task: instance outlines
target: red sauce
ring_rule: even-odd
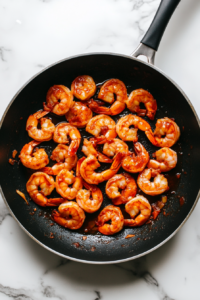
[[[182,196],[179,200],[180,206],[182,206],[185,202],[185,198]]]

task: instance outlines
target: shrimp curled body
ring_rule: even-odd
[[[126,106],[125,102],[127,99],[127,92],[126,87],[124,83],[118,79],[111,79],[104,83],[99,92],[98,97],[100,99],[111,104],[112,104],[110,108],[102,106],[99,106],[97,102],[93,101],[90,105],[90,107],[95,113],[111,115],[116,115],[120,113],[124,110]],[[114,97],[114,93],[116,96],[116,102],[114,98]]]
[[[75,177],[73,174],[73,171],[69,171],[65,169],[64,169],[60,171],[56,178],[56,191],[64,198],[71,200],[75,199],[77,194],[80,189],[82,189],[83,184],[82,182],[82,178],[78,176]],[[72,187],[69,186],[72,185]]]
[[[70,109],[65,116],[68,122],[72,125],[77,127],[78,128],[82,128],[86,126],[88,122],[92,117],[92,113],[91,109],[84,104],[80,102],[74,102],[74,104]]]
[[[37,172],[33,174],[32,174],[26,185],[27,192],[28,192],[30,196],[36,204],[37,204],[44,207],[47,206],[57,206],[63,202],[64,202],[64,198],[54,198],[48,199],[46,196],[50,195],[53,190],[55,186],[54,178],[42,172]],[[38,187],[39,188],[41,189],[39,191]]]
[[[141,173],[139,175],[137,181],[138,185],[143,192],[149,195],[155,196],[163,193],[169,189],[167,180],[164,176],[164,175],[159,174],[155,176],[154,180],[152,183],[150,180],[153,174],[152,170],[150,169],[146,169]]]
[[[124,222],[124,226],[129,226],[131,227],[140,226],[147,222],[147,221],[150,217],[151,213],[151,206],[146,198],[140,195],[132,199],[127,203],[126,202],[125,208],[126,212],[130,215],[132,219],[125,219]]]
[[[69,156],[68,151],[69,151],[69,147],[63,144],[59,144],[53,151],[51,157],[49,157],[53,160],[59,162],[57,163],[65,162],[63,161],[68,162],[68,159],[72,159],[73,160],[69,161],[69,166],[68,170],[70,170],[74,167],[75,167],[77,161],[77,157],[76,154],[73,158],[73,156]]]
[[[123,169],[131,173],[137,173],[143,171],[149,160],[149,154],[141,143],[138,142],[134,144],[134,148],[136,155],[133,153],[129,152],[125,158],[123,159],[122,164]]]
[[[63,144],[59,144],[53,151],[51,156],[50,158],[55,161],[57,161],[58,162],[51,167],[46,167],[41,170],[42,171],[50,175],[58,175],[61,170],[65,169],[69,171],[70,171],[76,166],[77,160],[77,155],[69,155],[68,153],[69,147]]]
[[[54,85],[48,90],[46,98],[46,103],[43,103],[44,109],[44,110],[49,111],[51,111],[56,114],[61,116],[66,114],[69,110],[73,104],[73,95],[69,89],[66,86],[62,85]]]
[[[79,147],[81,139],[81,137],[80,133],[76,127],[69,124],[70,123],[63,122],[56,126],[55,132],[54,133],[53,140],[58,143],[65,144],[67,144],[69,141],[68,136],[70,137],[71,141],[71,142],[68,149],[68,155],[75,155]]]
[[[146,131],[151,129],[150,125],[144,120],[141,118],[135,115],[129,114],[119,119],[119,120],[116,126],[116,130],[119,137],[124,141],[130,141],[137,142],[138,139],[137,134],[137,130],[139,129],[143,131]],[[136,128],[128,128],[133,125]]]
[[[71,88],[71,90],[75,97],[83,101],[83,100],[87,100],[89,99],[95,94],[96,90],[96,85],[92,77],[87,75],[84,75],[76,77],[72,83]]]
[[[126,173],[121,173],[123,174],[117,174],[113,176],[113,177],[109,179],[106,185],[106,193],[108,196],[112,201],[114,205],[119,205],[127,202],[134,197],[135,197],[137,190],[137,186],[135,181],[130,175]],[[120,189],[122,190],[121,194],[119,190]]]
[[[103,135],[107,138],[110,139],[115,138],[117,135],[116,130],[116,126],[115,122],[111,117],[104,115],[98,115],[94,117],[88,122],[88,123],[85,130],[96,137]]]
[[[86,182],[90,184],[94,184],[97,185],[102,182],[109,179],[114,175],[116,174],[119,169],[121,165],[121,162],[123,155],[122,153],[118,153],[115,157],[111,166],[110,169],[105,170],[100,173],[96,173],[94,170],[101,166],[100,165],[96,157],[92,155],[90,155],[85,159],[81,165],[80,170],[81,175]]]
[[[109,140],[104,144],[103,149],[103,153],[108,156],[111,157],[112,157],[119,152],[128,153],[128,145],[124,142],[119,139],[116,138],[114,139]]]
[[[24,146],[21,151],[19,156],[22,163],[25,167],[36,170],[45,167],[49,162],[48,156],[44,149],[40,149],[36,148],[35,151],[36,152],[33,152],[34,148],[35,147],[41,143],[36,141],[31,141],[31,142],[25,145]]]
[[[139,116],[143,116],[146,114],[149,118],[149,119],[153,120],[157,109],[157,102],[149,92],[143,89],[139,89],[132,91],[128,98],[128,99],[126,102],[128,109],[132,112],[136,112]],[[144,103],[146,110],[140,109],[140,102]]]
[[[98,143],[106,140],[104,136],[100,136],[104,138],[98,139],[101,137],[97,138],[93,138],[90,140],[84,139],[83,143],[82,152],[87,156],[89,156],[91,154],[96,157],[97,157],[100,162],[111,163],[112,163],[112,159],[111,159],[105,155],[104,155],[100,152],[96,150],[96,147]]]
[[[170,147],[174,145],[176,143],[180,136],[180,130],[178,126],[172,119],[166,117],[162,119],[158,119],[156,123],[156,127],[154,133],[153,133],[151,129],[146,131],[145,133],[148,138],[151,142],[152,144],[158,147]]]
[[[78,191],[76,198],[76,200],[79,206],[85,211],[89,213],[92,213],[98,210],[100,207],[103,201],[103,196],[101,191],[97,186],[93,185],[89,185],[88,183],[84,182],[84,187],[87,189],[82,189]]]
[[[55,132],[55,127],[51,120],[47,118],[43,118],[43,116],[47,114],[49,112],[43,111],[41,110],[30,116],[29,117],[26,124],[26,129],[28,133],[29,136],[35,140],[40,142],[47,141],[51,140],[53,136],[54,130]],[[41,129],[38,129],[37,126],[40,121]]]
[[[121,211],[119,207],[116,207],[112,205],[108,205],[110,206],[105,207],[100,213],[98,217],[97,226],[98,224],[98,229],[102,234],[107,235],[112,235],[122,230],[124,223],[124,218]],[[105,223],[109,221],[111,221],[111,224],[107,224]]]
[[[151,159],[148,164],[148,168],[151,168],[156,170],[160,172],[165,172],[169,171],[175,167],[177,163],[177,153],[171,149],[166,147],[165,147],[155,152],[155,158],[157,159]]]
[[[59,212],[58,212],[54,210],[52,214],[52,218],[53,218],[55,222],[64,227],[73,230],[79,229],[83,224],[85,219],[85,214],[81,207],[75,202],[71,201],[67,201],[63,203],[58,207]]]

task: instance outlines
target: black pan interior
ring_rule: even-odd
[[[10,107],[4,119],[0,132],[0,182],[4,196],[12,212],[25,229],[42,244],[61,255],[84,261],[103,262],[122,260],[142,255],[167,239],[177,229],[187,216],[195,202],[199,189],[199,181],[198,176],[200,165],[200,133],[198,123],[190,106],[183,95],[175,85],[163,75],[149,66],[138,61],[124,56],[107,54],[95,54],[81,56],[69,59],[54,65],[37,76],[22,89]],[[26,121],[29,115],[42,108],[42,104],[45,100],[47,91],[53,84],[62,84],[70,87],[75,76],[87,74],[93,77],[96,83],[101,83],[110,78],[117,78],[123,81],[126,85],[129,94],[133,89],[142,88],[152,93],[158,104],[158,110],[154,122],[145,117],[154,129],[156,119],[167,116],[175,119],[181,130],[181,136],[177,144],[172,147],[178,154],[178,164],[176,168],[168,173],[170,189],[166,194],[168,199],[166,206],[156,220],[139,228],[126,228],[114,236],[105,236],[98,234],[86,233],[82,230],[75,232],[63,228],[56,224],[52,224],[51,216],[52,208],[41,208],[31,201],[29,207],[16,193],[16,189],[24,192],[28,200],[31,200],[25,189],[26,183],[32,172],[20,164],[9,165],[8,161],[12,156],[12,152],[15,148],[19,153],[22,147],[31,140],[25,130]],[[157,150],[148,140],[143,133],[139,131],[139,140],[151,154]],[[56,145],[53,141],[40,144],[49,154]],[[57,123],[65,120],[65,118],[51,115],[53,121]],[[161,199],[161,195],[155,198],[145,195],[151,203]],[[111,203],[104,193],[104,200],[103,207]],[[127,110],[113,119],[117,120],[121,116],[130,112]],[[136,236],[129,239],[124,238],[130,233]],[[180,206],[180,197],[184,197],[184,204]],[[90,136],[81,129],[82,136]],[[103,192],[106,184],[102,183],[101,187]],[[175,174],[182,173],[179,180]],[[88,236],[86,240],[81,239],[84,235]],[[78,156],[83,156],[79,150]],[[108,168],[105,164],[102,168]],[[32,210],[36,208],[36,213]]]

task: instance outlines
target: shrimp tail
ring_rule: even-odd
[[[49,112],[54,108],[52,107],[53,108],[48,107],[46,103],[44,101],[43,103],[43,109],[48,112]]]
[[[134,221],[136,220],[130,219],[124,219],[124,226],[133,227],[137,226],[136,222]]]
[[[118,152],[115,157],[112,164],[110,169],[114,171],[114,170],[118,170],[120,168],[122,161],[122,160],[126,155],[126,153]]]
[[[156,111],[155,112],[147,111],[146,116],[147,114],[147,116],[150,120],[154,120],[155,115]]]
[[[92,191],[94,187],[92,186],[94,185],[89,184],[84,180],[83,179],[83,184],[86,189],[90,191]]]
[[[49,175],[56,175],[51,167],[45,167],[41,169],[40,168],[40,172],[43,172]]]
[[[62,203],[66,201],[64,198],[49,198],[47,204],[47,206],[57,206]]]
[[[89,106],[92,111],[99,114],[112,115],[116,115],[120,113],[124,110],[126,106],[125,103],[118,101],[117,101],[109,108],[104,106],[100,106],[97,102],[93,101]]]
[[[68,155],[70,156],[74,156],[76,153],[79,147],[80,141],[80,139],[76,139],[72,140],[72,141],[69,147],[68,151]]]
[[[98,137],[90,138],[90,142],[93,142],[91,143],[95,146],[94,147],[98,145],[103,144],[107,142],[107,138],[103,135],[102,135]]]
[[[97,105],[95,104],[99,105],[103,105],[106,103],[100,100],[98,100],[94,101],[92,97],[91,99],[88,100],[83,102],[84,103],[86,103],[84,104],[89,106],[90,105]]]
[[[64,227],[66,227],[66,223],[67,223],[65,218],[63,218],[59,212],[55,210],[53,211],[51,216],[54,221],[60,225]]]
[[[76,170],[76,175],[77,177],[81,177],[80,170],[81,165],[82,163],[86,158],[87,157],[83,157],[79,159],[77,163]]]
[[[89,105],[89,108],[94,112],[100,114],[105,114],[110,115],[111,113],[110,108],[102,106],[99,105],[96,101],[92,101]]]
[[[33,147],[34,147],[38,146],[41,142],[33,140],[34,141],[32,141],[28,144],[31,145]]]
[[[43,117],[49,113],[49,111],[42,110],[44,111],[41,110],[37,112],[33,115],[38,119],[39,119]]]
[[[154,135],[151,129],[149,129],[145,131],[145,133],[147,137],[153,145],[158,146],[158,143],[154,136]]]
[[[100,162],[107,163],[112,163],[113,161],[114,160],[105,155],[99,152],[98,153],[98,159]]]
[[[124,226],[132,227],[139,226],[143,225],[144,224],[149,220],[145,218],[142,217],[144,216],[138,215],[136,219],[124,219]]]

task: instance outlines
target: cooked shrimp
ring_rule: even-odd
[[[119,205],[127,202],[135,196],[137,191],[137,186],[135,181],[130,175],[126,173],[121,173],[123,174],[117,174],[113,176],[113,177],[109,179],[106,185],[106,193],[110,199],[112,199],[113,204],[115,205]],[[122,190],[120,194],[120,189]]]
[[[84,104],[80,102],[74,102],[73,106],[70,109],[65,116],[67,120],[70,124],[79,128],[82,128],[86,126],[88,122],[92,117],[93,114],[92,113],[91,109]]]
[[[37,172],[33,174],[32,174],[26,185],[27,192],[28,192],[30,196],[36,204],[37,204],[44,207],[47,206],[57,206],[63,202],[64,202],[64,198],[52,198],[48,199],[46,196],[50,195],[54,188],[55,186],[54,178],[42,172]]]
[[[96,185],[104,181],[109,179],[114,175],[116,174],[120,167],[122,158],[125,155],[122,153],[117,153],[110,168],[110,169],[105,170],[100,173],[97,173],[93,171],[99,167],[100,167],[100,165],[96,157],[92,155],[90,155],[85,159],[81,165],[80,170],[81,175],[85,181],[89,183],[90,184],[96,184]]]
[[[144,171],[140,173],[137,179],[138,186],[139,186],[142,191],[146,194],[151,195],[153,196],[158,195],[163,193],[169,189],[167,179],[164,177],[165,176],[160,174],[156,175],[153,182],[150,181],[151,178],[154,174],[151,169],[145,169]]]
[[[83,143],[82,152],[87,156],[89,156],[91,154],[96,157],[97,157],[100,162],[111,163],[112,163],[112,159],[111,159],[105,155],[104,155],[98,151],[96,149],[97,144],[102,142],[106,140],[104,136],[100,136],[104,138],[102,139],[92,139],[88,141],[87,139],[84,139]]]
[[[154,153],[156,160],[155,159],[151,159],[148,164],[148,168],[151,168],[159,171],[160,172],[165,172],[169,171],[175,167],[177,163],[177,153],[171,149],[166,147],[164,147]]]
[[[55,127],[51,120],[46,118],[41,118],[45,115],[49,113],[41,110],[30,116],[29,117],[26,124],[26,130],[28,131],[28,135],[35,140],[40,142],[44,141],[48,141],[52,139],[54,131],[55,131]],[[41,129],[38,129],[37,126],[40,121]]]
[[[106,81],[101,88],[98,97],[100,99],[111,104],[112,104],[110,108],[98,105],[98,101],[92,101],[89,107],[96,113],[110,115],[116,115],[120,113],[124,110],[126,106],[125,102],[127,99],[127,91],[126,87],[123,82],[118,79],[113,79]],[[116,102],[114,96],[114,95],[116,95]]]
[[[81,159],[80,159],[77,164],[76,173],[76,177],[73,175],[73,171],[71,171],[71,172],[65,169],[61,170],[57,176],[56,179],[56,191],[64,198],[71,200],[75,199],[78,192],[83,186],[83,181],[80,175],[80,167],[83,160]],[[72,187],[69,186],[72,185]]]
[[[96,114],[101,114],[112,115],[112,116],[116,115],[120,113],[125,109],[126,105],[125,103],[119,101],[115,101],[111,106],[109,109],[109,107],[101,106],[97,103],[99,102],[93,100],[89,105],[89,106],[93,112],[98,113]]]
[[[90,154],[96,157],[98,156],[98,151],[96,150],[93,142],[88,140],[86,138],[83,140],[83,144],[82,151],[86,156],[89,156]]]
[[[132,91],[128,98],[128,99],[126,102],[128,109],[132,112],[136,112],[139,116],[143,116],[146,114],[149,118],[149,119],[153,120],[155,116],[157,108],[157,102],[149,92],[143,89],[137,89],[133,91]],[[144,109],[140,109],[140,102],[144,103],[146,110]]]
[[[111,117],[104,115],[98,115],[94,117],[88,122],[88,123],[85,130],[96,137],[103,135],[104,136],[108,139],[115,138],[117,135],[116,130],[116,126],[115,122]]]
[[[73,230],[79,229],[83,224],[85,219],[85,214],[83,210],[79,206],[76,202],[71,201],[67,201],[63,203],[58,207],[59,212],[58,212],[54,210],[52,213],[52,217],[55,222],[64,227]]]
[[[133,153],[129,152],[125,158],[123,159],[122,164],[123,169],[131,173],[137,173],[143,171],[149,160],[149,154],[141,143],[138,142],[134,144],[134,147],[135,153]],[[135,154],[136,152],[136,156]]]
[[[126,212],[130,215],[132,219],[125,219],[124,222],[124,226],[129,226],[131,227],[140,226],[147,222],[147,221],[150,217],[151,213],[151,206],[148,201],[145,197],[139,195],[139,196],[136,197],[132,199],[127,203],[126,202],[125,208]]]
[[[81,137],[80,133],[77,128],[69,124],[70,123],[63,122],[56,126],[55,132],[54,133],[53,140],[58,143],[65,144],[67,144],[69,141],[68,136],[70,137],[71,141],[70,145],[68,149],[68,155],[75,155],[79,147],[81,139]]]
[[[58,144],[58,145],[52,152],[52,154],[50,158],[54,161],[57,161],[59,163],[64,162],[69,156],[68,152],[69,148],[69,147],[63,144]],[[74,164],[72,168],[71,166],[68,170],[70,170],[75,166]]]
[[[52,169],[56,170],[61,169],[61,167],[70,171],[71,170],[76,166],[77,160],[77,155],[69,155],[69,147],[63,144],[59,144],[53,151],[51,157],[49,157],[53,160],[57,161],[58,163],[53,166]],[[57,175],[56,173],[55,175]]]
[[[115,138],[115,139],[108,140],[104,145],[103,148],[103,152],[105,155],[113,157],[115,154],[119,152],[128,153],[128,145],[124,142],[119,139]]]
[[[98,93],[98,98],[104,101],[109,103],[113,103],[115,100],[114,93],[116,96],[116,100],[123,103],[127,100],[127,91],[126,87],[124,83],[118,79],[111,79],[107,81],[106,81],[101,88],[99,94]]]
[[[112,116],[116,115],[120,113],[124,110],[126,106],[125,102],[116,101],[112,104],[110,108],[109,107],[101,106],[99,105],[98,101],[91,100],[89,106],[93,112],[98,113],[96,114],[101,114],[112,115]]]
[[[49,162],[48,156],[44,149],[40,148],[41,149],[36,148],[35,151],[36,152],[33,152],[34,148],[40,144],[40,142],[35,141],[31,141],[31,142],[25,145],[24,146],[21,151],[19,157],[23,165],[28,168],[37,170],[38,169],[45,167]]]
[[[83,186],[81,177],[76,177],[73,175],[73,171],[69,171],[65,169],[64,169],[60,171],[56,178],[56,191],[64,198],[71,200],[75,199],[78,192],[82,187]],[[69,186],[72,185],[72,187]]]
[[[143,131],[146,131],[151,129],[150,125],[144,120],[141,118],[135,115],[129,114],[119,119],[118,124],[117,122],[116,129],[117,133],[122,140],[125,141],[130,141],[137,142],[138,139],[137,134],[137,130],[139,129]],[[128,128],[133,125],[136,128]]]
[[[180,136],[180,130],[178,126],[172,119],[166,117],[162,119],[158,119],[156,123],[156,127],[154,133],[153,133],[151,129],[146,131],[146,135],[153,145],[160,147],[170,147],[174,145],[179,138]]]
[[[48,90],[46,98],[46,103],[43,103],[44,109],[44,110],[49,111],[51,111],[56,114],[61,116],[66,114],[72,106],[73,104],[73,95],[72,93],[66,86],[62,85],[54,85]]]
[[[96,90],[96,85],[92,77],[91,77],[87,75],[83,75],[75,78],[76,79],[72,82],[71,89],[72,92],[75,97],[81,100],[87,100],[89,99],[95,94]]]
[[[63,144],[59,144],[53,151],[51,156],[50,158],[55,161],[57,161],[58,162],[51,167],[45,167],[41,169],[41,171],[47,173],[45,174],[54,175],[58,175],[61,170],[65,169],[69,171],[70,171],[76,166],[77,160],[77,155],[69,155],[68,152],[69,147]]]
[[[100,232],[105,235],[112,235],[122,230],[124,223],[124,218],[121,211],[119,207],[116,207],[112,205],[108,205],[110,206],[105,207],[99,214],[97,223],[99,232]],[[105,223],[109,221],[111,221],[111,224],[107,224]]]
[[[103,201],[103,196],[101,190],[95,185],[91,185],[87,183],[84,180],[83,184],[86,189],[80,189],[77,194],[76,199],[77,202],[80,207],[85,211],[89,213],[92,213],[98,210],[100,207]]]

